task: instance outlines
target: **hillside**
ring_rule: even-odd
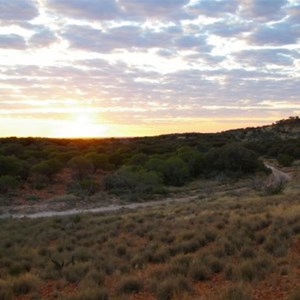
[[[164,198],[175,186],[183,186],[195,180],[211,180],[223,178],[229,180],[251,176],[259,172],[266,172],[263,166],[262,159],[276,159],[281,156],[281,161],[291,163],[295,159],[300,159],[300,140],[296,138],[299,134],[299,119],[295,117],[287,120],[281,120],[272,125],[256,128],[249,128],[213,134],[187,133],[138,138],[82,139],[12,138],[0,138],[0,206],[28,205],[34,203],[42,203],[46,201],[60,205],[75,206],[79,203],[88,201],[94,205],[119,201],[141,201]]]
[[[226,132],[222,132],[225,134],[233,135],[237,140],[250,141],[275,140],[282,140],[295,139],[300,138],[300,121],[299,117],[291,117],[287,119],[280,120],[270,125],[258,127],[253,127],[242,129],[230,130]]]

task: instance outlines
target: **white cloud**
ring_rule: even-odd
[[[8,35],[0,35],[0,48],[5,49],[20,49],[22,50],[26,48],[26,43],[25,39],[21,36],[16,34],[10,34]]]
[[[39,13],[37,7],[37,3],[33,0],[0,0],[0,23],[10,23],[30,20],[38,16]]]

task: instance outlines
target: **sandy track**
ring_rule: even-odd
[[[112,205],[93,208],[89,208],[85,209],[81,208],[76,208],[62,211],[48,210],[44,205],[44,210],[36,212],[9,213],[9,212],[0,215],[0,219],[15,218],[31,218],[29,219],[41,218],[57,216],[69,216],[78,214],[93,213],[99,213],[112,212],[122,210],[131,210],[148,207],[173,203],[182,203],[194,200],[199,198],[199,195],[189,196],[163,199],[163,200],[134,203],[127,204],[123,205]],[[273,173],[270,175],[268,184],[276,184],[280,182],[286,182],[292,179],[291,178],[290,175],[284,172],[279,170],[271,165],[265,164]],[[36,206],[32,208],[37,208]]]
[[[79,214],[90,213],[99,213],[112,212],[120,210],[134,210],[134,209],[166,204],[175,203],[181,203],[190,201],[198,198],[198,196],[188,196],[180,198],[168,198],[163,200],[134,203],[123,205],[108,205],[110,206],[92,208],[84,209],[76,208],[63,211],[46,210],[38,212],[30,213],[7,213],[0,215],[0,219],[15,218],[31,218],[29,219],[41,218],[57,216],[67,216]]]
[[[283,183],[287,182],[291,180],[291,176],[288,174],[270,165],[266,164],[265,165],[266,167],[272,171],[272,176],[271,174],[269,184],[272,184]]]

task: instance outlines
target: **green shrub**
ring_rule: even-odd
[[[119,195],[128,195],[144,198],[146,198],[156,193],[160,193],[163,191],[162,187],[162,183],[161,179],[158,174],[152,171],[146,171],[145,169],[129,166],[124,166],[115,173],[104,178],[104,184],[107,190]]]
[[[8,271],[10,275],[15,276],[19,275],[23,273],[26,273],[30,271],[31,267],[29,262],[21,261],[23,262],[15,262],[10,266]]]
[[[282,166],[287,167],[292,165],[294,161],[294,157],[290,155],[286,154],[279,154],[277,158],[278,163]]]
[[[197,262],[193,262],[190,267],[189,273],[192,278],[193,279],[199,281],[204,281],[209,279],[209,271],[206,265],[202,262],[196,261]]]
[[[240,254],[242,258],[246,259],[253,258],[256,256],[255,250],[254,249],[249,247],[246,247],[241,250],[241,254]]]
[[[82,199],[84,199],[94,194],[97,190],[97,185],[95,181],[91,178],[85,178],[81,179],[75,180],[70,184],[69,189],[70,187],[70,192],[79,197]]]
[[[74,178],[79,181],[90,176],[93,171],[93,165],[91,161],[87,158],[83,156],[76,156],[72,158],[71,158],[68,164],[71,169],[73,173]]]
[[[258,277],[258,273],[255,264],[251,261],[245,261],[244,263],[243,261],[239,268],[240,275],[242,280],[247,281],[252,281]]]
[[[19,184],[18,180],[14,177],[10,175],[2,175],[4,176],[0,176],[0,193],[4,194],[16,189],[17,188]]]
[[[285,179],[280,179],[275,181],[270,184],[268,184],[263,187],[263,191],[264,195],[268,196],[281,194],[284,190],[286,186],[287,183]]]
[[[188,255],[180,255],[176,257],[172,260],[169,270],[170,268],[170,272],[174,274],[181,274],[185,276],[188,274],[190,266],[192,261],[192,257]]]
[[[78,283],[84,278],[87,273],[89,269],[89,267],[87,264],[83,263],[76,263],[78,264],[66,266],[63,270],[63,275],[65,279],[69,282],[74,283]]]
[[[169,249],[168,249],[164,247],[159,249],[152,254],[150,256],[149,261],[152,262],[157,263],[161,263],[165,262],[169,259],[170,255]]]
[[[136,277],[126,277],[120,280],[120,281],[117,289],[119,293],[126,293],[124,294],[136,293],[140,292],[143,288],[143,284],[142,280]]]
[[[225,279],[230,280],[237,280],[235,279],[239,278],[239,276],[237,268],[234,264],[234,266],[230,264],[229,264],[225,267],[224,272]]]
[[[232,286],[228,287],[221,297],[220,299],[223,300],[251,300],[252,298],[251,292],[246,288],[245,287],[245,286],[238,285],[236,286]]]
[[[179,297],[182,293],[190,291],[190,286],[188,280],[184,277],[179,275],[177,276],[172,276],[165,279],[161,282],[157,283],[156,289],[155,293],[158,300],[170,300],[175,296]]]
[[[14,279],[12,283],[12,288],[15,295],[22,295],[27,294],[31,292],[36,291],[39,285],[39,281],[38,278],[31,274],[27,273],[27,274],[22,275],[19,277]]]
[[[264,169],[262,163],[258,159],[256,153],[236,143],[231,143],[233,144],[228,144],[220,148],[212,148],[208,153],[205,158],[207,170],[211,172],[223,172],[228,175],[233,176],[244,174],[253,173],[258,170]]]
[[[207,263],[208,267],[209,267],[211,272],[214,273],[220,273],[223,269],[223,264],[221,260],[220,259],[212,258],[214,259],[210,259]]]
[[[180,186],[184,185],[187,181],[189,177],[189,171],[188,167],[184,161],[175,155],[174,157],[171,157],[166,160],[163,166],[163,175],[165,184],[170,185],[176,186]]]
[[[37,201],[41,198],[37,195],[31,194],[33,195],[27,195],[26,198],[27,201]]]
[[[66,296],[65,295],[60,299],[63,300],[109,300],[109,296],[107,291],[105,289],[101,288],[97,288],[93,287],[95,288],[89,288],[74,295]]]

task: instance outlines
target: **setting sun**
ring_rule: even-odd
[[[71,120],[61,121],[61,127],[57,129],[57,132],[54,132],[55,137],[66,137],[70,138],[79,137],[84,138],[104,136],[106,135],[107,125],[104,125],[97,123],[93,115],[87,113],[83,113],[74,116]]]

